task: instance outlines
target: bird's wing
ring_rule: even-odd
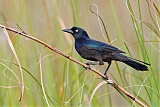
[[[109,53],[115,52],[118,53],[126,53],[113,46],[106,44],[102,42],[90,39],[90,40],[85,41],[84,44],[85,47],[90,50],[94,50],[101,51]]]

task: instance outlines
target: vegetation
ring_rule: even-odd
[[[20,30],[22,29],[24,32],[37,38],[68,55],[82,62],[87,62],[87,60],[82,59],[76,52],[74,48],[74,41],[72,36],[62,32],[62,29],[71,27],[74,25],[82,27],[87,31],[92,38],[111,44],[126,52],[128,56],[150,63],[151,65],[148,72],[139,72],[121,63],[113,63],[108,72],[108,77],[110,78],[146,105],[156,107],[160,104],[160,84],[159,77],[160,79],[159,67],[160,51],[159,47],[160,37],[159,19],[160,13],[158,5],[159,5],[159,1],[139,1],[128,0],[124,1],[114,1],[110,0],[92,1],[77,0],[73,1],[61,0],[43,1],[19,0],[0,0],[0,24]],[[66,107],[75,106],[85,107],[89,106],[90,100],[93,107],[99,106],[100,107],[107,106],[111,107],[122,106],[140,106],[134,102],[111,86],[111,85],[102,83],[101,77],[91,71],[87,71],[81,66],[44,47],[36,42],[9,31],[8,32],[16,53],[12,53],[11,45],[7,41],[4,29],[0,29],[0,73],[1,77],[0,86],[0,106],[68,106]],[[22,74],[18,65],[18,63],[15,57],[17,55],[18,58],[21,65],[24,79],[24,94],[20,102],[19,99],[23,88],[20,84],[22,81]],[[100,15],[103,19],[108,34],[108,38],[105,34],[103,27],[97,16],[90,11],[90,7],[92,4],[92,10]],[[103,66],[92,66],[92,68],[102,72],[103,73],[107,66],[107,64]]]

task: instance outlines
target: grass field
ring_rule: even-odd
[[[114,0],[0,0],[0,24],[19,30],[21,29],[28,34],[43,41],[66,54],[82,62],[87,62],[87,60],[82,59],[75,50],[74,45],[74,40],[71,35],[62,32],[62,29],[67,28],[71,28],[73,25],[82,27],[87,31],[91,38],[104,42],[109,44],[108,38],[111,44],[124,51],[125,51],[127,56],[135,58],[151,64],[149,67],[149,71],[145,72],[137,71],[122,63],[113,62],[108,73],[108,77],[110,78],[143,103],[148,106],[156,107],[160,106],[160,57],[160,12],[159,6],[160,4],[158,0]],[[8,43],[4,30],[0,27],[0,102],[0,106],[5,107],[13,107],[17,106],[28,107],[42,107],[46,106],[57,107],[61,106],[72,107],[78,106],[81,107],[88,107],[90,102],[91,96],[94,95],[91,104],[92,107],[128,107],[133,106],[137,107],[140,106],[126,96],[121,94],[109,84],[105,84],[97,89],[96,88],[103,81],[100,76],[90,71],[85,70],[83,67],[52,51],[40,44],[34,41],[9,31],[8,33],[20,64],[23,68],[21,73],[20,68],[13,52]],[[92,11],[97,12],[103,19],[109,37],[106,36],[102,24],[96,15],[90,11],[90,6],[92,5]],[[104,66],[91,66],[95,69],[103,73],[107,66],[107,62]],[[21,93],[21,85],[24,80],[24,93],[21,101],[19,101]],[[96,90],[95,94],[92,93]]]

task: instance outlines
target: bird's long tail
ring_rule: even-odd
[[[128,65],[137,70],[142,71],[148,71],[148,67],[146,66],[147,65],[151,65],[149,64],[135,59],[129,58],[129,60],[127,61],[121,61],[124,63]],[[144,64],[145,64],[146,64],[145,66]],[[142,63],[143,63],[143,64],[142,64]]]

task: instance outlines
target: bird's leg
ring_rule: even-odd
[[[97,62],[86,62],[88,63],[84,63],[89,66],[89,68],[85,67],[83,67],[87,70],[90,70],[91,66],[90,68],[90,65],[99,65],[99,63]]]
[[[107,80],[108,80],[108,76],[106,74],[104,79],[104,77],[102,77],[102,79]]]
[[[111,60],[109,63],[108,61],[108,66],[104,73],[104,75],[108,78],[106,75],[107,72],[111,64]]]
[[[108,66],[104,73],[104,75],[107,77],[102,79],[108,80],[108,76],[106,75],[109,68],[111,64],[111,60],[109,63],[108,61]]]
[[[90,65],[98,65],[100,63],[96,62],[86,62],[88,63],[84,63],[89,66]]]
[[[99,59],[99,65],[104,65],[104,63],[102,59]]]

